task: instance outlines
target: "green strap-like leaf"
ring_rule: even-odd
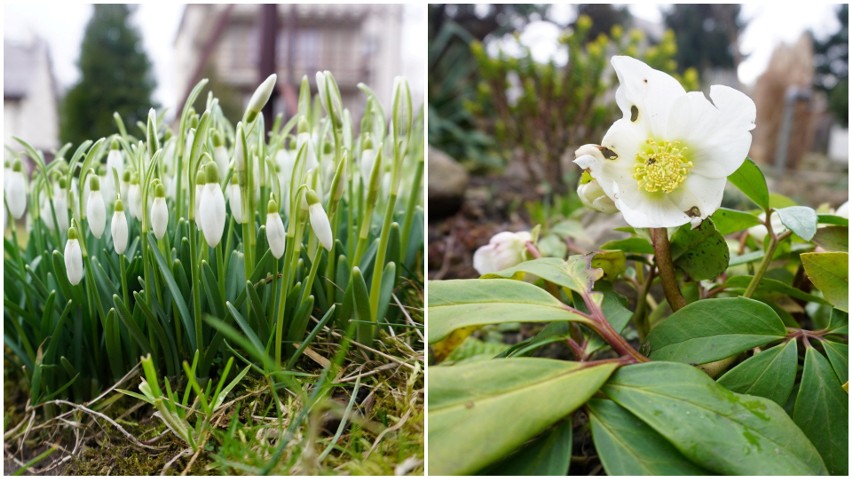
[[[520,476],[566,476],[571,462],[573,438],[572,423],[570,419],[562,422],[532,441],[524,445],[509,457],[494,464],[479,473],[479,475]]]
[[[602,389],[608,396],[663,436],[685,456],[700,466],[717,473],[731,475],[805,475],[826,474],[826,468],[817,450],[781,407],[767,399],[733,393],[718,385],[704,373],[688,365],[665,362],[652,362],[623,367]]]
[[[595,448],[608,475],[628,476],[643,475],[657,476],[664,475],[710,475],[710,472],[692,463],[663,437],[628,411],[611,400],[593,399],[587,403]]]
[[[848,344],[845,344],[832,341],[823,341],[822,344],[831,365],[841,384],[848,382]]]
[[[450,367],[431,367],[429,373],[429,472],[438,475],[453,475],[473,473],[502,458],[582,405],[597,391],[617,366],[611,363],[585,367],[578,363],[537,358],[511,358],[498,360],[471,363]]]
[[[848,395],[843,389],[828,360],[813,347],[807,349],[801,383],[793,411],[793,419],[821,453],[830,474],[848,476]]]
[[[658,324],[648,336],[652,359],[664,361],[672,360],[694,364],[701,364],[725,358],[731,355],[784,338],[786,334],[784,323],[772,308],[761,302],[746,298],[729,298],[707,299],[689,304]]]
[[[763,397],[774,401],[783,407],[786,403],[793,389],[798,363],[798,357],[796,341],[789,341],[756,354],[727,372],[718,379],[718,383],[735,392]]]
[[[589,321],[585,318],[565,309],[563,304],[542,289],[526,282],[500,279],[490,280],[464,280],[432,281],[428,283],[428,307],[429,313],[428,342],[434,343],[446,337],[454,330],[462,327],[514,322]]]

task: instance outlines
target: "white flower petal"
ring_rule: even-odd
[[[79,284],[83,277],[83,270],[82,251],[78,239],[69,239],[66,243],[64,254],[64,258],[68,280],[73,285]]]
[[[284,252],[285,248],[285,242],[286,232],[280,214],[276,213],[267,213],[266,230],[267,239],[271,252],[276,259],[280,259]]]
[[[220,243],[222,236],[226,219],[225,200],[218,183],[209,183],[204,186],[201,197],[201,205],[198,214],[199,222],[199,226],[207,242],[210,247],[215,247]]]
[[[151,217],[150,219],[152,228],[156,238],[160,241],[162,239],[168,226],[169,216],[167,206],[165,202],[165,198],[158,197],[155,198],[151,207]]]
[[[490,239],[489,244],[481,247],[474,253],[473,260],[473,266],[481,275],[498,271],[511,267],[524,261],[525,259],[526,243],[531,240],[531,236],[529,232],[502,232],[495,235]]]
[[[320,203],[315,203],[309,206],[309,216],[311,226],[317,238],[326,250],[330,251],[333,245],[333,237],[328,216]]]
[[[227,186],[228,198],[234,220],[239,224],[245,223],[245,209],[242,202],[241,191],[239,185],[231,183]]]
[[[87,204],[87,217],[90,229],[95,237],[99,239],[102,235],[105,227],[106,214],[104,201],[101,192],[99,191],[91,191],[89,197]]]
[[[123,254],[126,249],[128,241],[128,225],[125,213],[122,211],[115,211],[113,217],[111,224],[111,231],[114,248],[117,254]]]
[[[692,217],[705,218],[717,210],[721,205],[727,178],[709,178],[695,174],[690,174],[681,186],[669,194],[671,201],[677,206],[680,211],[687,212],[688,216]]]
[[[12,171],[7,180],[6,193],[6,199],[10,212],[15,219],[20,219],[23,215],[26,209],[27,199],[26,191],[27,187],[26,183],[26,179],[23,172]]]
[[[616,92],[616,101],[624,116],[624,120],[631,121],[631,117],[636,117],[634,123],[652,136],[658,136],[663,133],[671,106],[674,101],[679,95],[683,95],[685,91],[678,81],[666,73],[653,69],[641,61],[625,56],[614,56],[611,61],[619,80],[619,87]]]
[[[690,218],[674,203],[663,193],[656,193],[650,194],[639,190],[635,181],[612,185],[615,204],[624,216],[626,222],[635,228],[662,227],[675,227],[689,222]]]

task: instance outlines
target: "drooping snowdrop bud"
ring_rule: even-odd
[[[106,167],[105,190],[106,191],[110,190],[115,191],[119,190],[119,185],[116,185],[113,174],[114,169],[119,179],[123,178],[124,170],[124,166],[121,152],[119,148],[119,143],[117,139],[113,138],[111,142],[110,150],[107,157]],[[115,198],[108,197],[107,201],[111,202]]]
[[[56,217],[56,225],[59,230],[67,230],[69,226],[69,216],[68,203],[65,178],[61,177],[54,186],[53,206]],[[42,211],[42,217],[47,218],[47,223],[51,228],[54,226],[51,215],[49,202],[46,202],[47,211]]]
[[[474,253],[473,260],[473,267],[481,274],[496,272],[517,265],[525,260],[526,243],[532,240],[530,232],[502,232],[495,235],[490,239],[489,244],[481,247]]]
[[[138,174],[134,172],[131,175],[128,191],[128,204],[131,215],[135,218],[140,219],[142,215],[142,197]]]
[[[68,231],[68,237],[65,248],[64,257],[68,281],[73,285],[79,284],[83,277],[83,270],[82,251],[80,246],[76,227],[72,224]]]
[[[15,219],[20,219],[23,215],[26,209],[27,197],[27,184],[26,177],[23,172],[23,167],[21,161],[16,159],[6,182],[6,199],[10,212]]]
[[[227,188],[227,193],[233,218],[239,224],[245,223],[245,213],[241,195],[241,190],[236,175],[232,175],[231,180]]]
[[[309,206],[309,217],[311,226],[317,238],[326,250],[330,251],[333,245],[333,240],[332,233],[328,216],[323,208],[319,198],[313,190],[308,189],[306,195]]]
[[[100,181],[98,176],[94,175],[89,176],[90,191],[86,207],[89,226],[92,233],[97,239],[102,236],[105,226],[105,206],[102,194],[100,190]]]
[[[201,194],[202,198],[197,218],[199,226],[207,242],[210,247],[215,247],[220,243],[222,236],[226,219],[225,200],[219,183],[219,179],[216,165],[211,162],[206,165],[206,183],[203,188]]]
[[[285,243],[286,231],[278,209],[278,204],[274,198],[269,200],[267,209],[266,230],[267,239],[272,253],[276,259],[280,259],[284,252],[285,248]]]
[[[155,190],[155,196],[150,213],[150,219],[153,231],[157,240],[161,240],[165,233],[168,225],[169,217],[168,208],[165,201],[165,187],[160,181],[156,181]]]
[[[220,174],[224,175],[227,171],[228,165],[228,151],[226,147],[219,131],[213,131],[213,145],[214,143],[213,157],[217,165]]]
[[[603,213],[612,214],[619,212],[614,202],[606,194],[595,179],[587,172],[583,172],[577,190],[578,195],[582,203],[589,208]]]
[[[105,204],[111,204],[115,198],[115,189],[114,187],[115,183],[114,179],[106,174],[107,168],[103,165],[98,166],[98,174],[101,184],[101,193]]]
[[[252,122],[262,110],[268,101],[275,88],[277,80],[277,75],[273,73],[256,89],[249,101],[246,113],[246,119],[248,123]]]
[[[117,254],[122,255],[126,250],[128,239],[128,224],[124,210],[124,206],[121,199],[117,199],[114,206],[114,212],[111,224],[111,231],[114,248]]]

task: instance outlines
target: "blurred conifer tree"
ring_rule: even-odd
[[[848,125],[848,50],[849,46],[848,31],[848,4],[843,4],[838,6],[836,10],[837,18],[841,26],[838,30],[822,40],[814,39],[814,53],[815,75],[814,79],[815,87],[826,92],[829,100],[830,109],[837,119],[843,125]]]
[[[682,71],[692,66],[702,72],[710,68],[727,68],[736,69],[743,58],[738,45],[739,34],[744,25],[739,17],[741,6],[734,4],[676,4],[663,12],[665,27],[674,31],[677,42],[676,62]]]

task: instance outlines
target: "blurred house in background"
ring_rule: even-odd
[[[55,78],[53,74],[48,46],[42,39],[33,35],[26,41],[15,41],[4,38],[4,145],[19,151],[23,149],[13,139],[13,135],[25,139],[37,149],[47,152],[57,149],[59,144],[58,135],[58,98]]]
[[[234,93],[232,98],[219,101],[236,103],[240,113],[256,87],[268,74],[270,67],[278,74],[278,90],[275,96],[274,113],[283,112],[286,119],[295,111],[300,81],[306,74],[315,93],[315,75],[317,71],[330,70],[338,82],[345,107],[349,108],[355,119],[361,114],[355,107],[362,104],[357,84],[362,81],[375,91],[383,105],[389,105],[394,77],[402,72],[401,34],[403,14],[402,5],[364,5],[352,4],[330,5],[303,4],[299,5],[210,5],[194,4],[186,6],[174,42],[179,97],[177,105],[182,105],[192,86],[204,77]],[[215,91],[220,92],[225,89],[216,87]],[[262,73],[261,64],[268,70]]]

